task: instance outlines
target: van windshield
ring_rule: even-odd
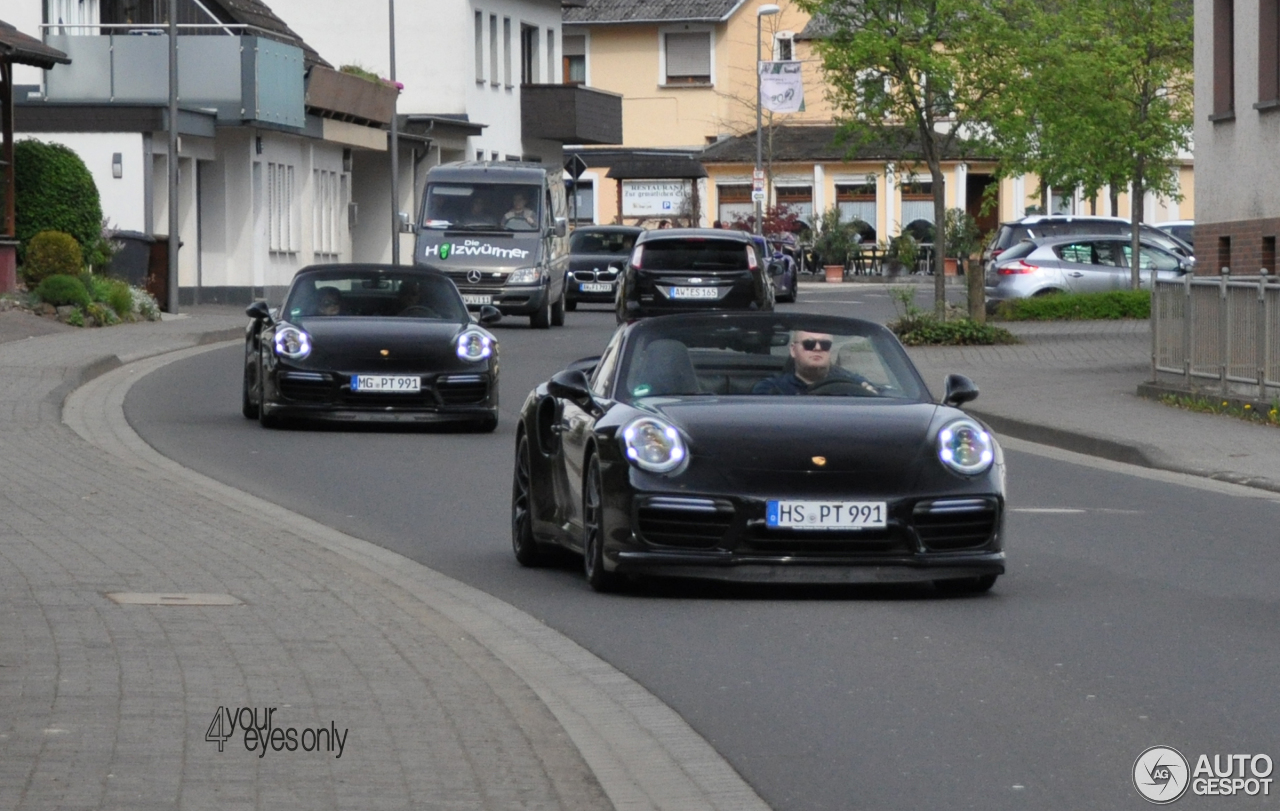
[[[428,229],[525,232],[538,230],[542,221],[540,186],[525,184],[496,184],[434,183],[428,185],[425,215],[422,227]]]

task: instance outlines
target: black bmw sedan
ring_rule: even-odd
[[[624,575],[648,575],[748,581],[833,583],[931,581],[943,591],[986,592],[1004,570],[1005,468],[1001,449],[985,425],[959,408],[978,394],[969,379],[952,374],[940,402],[932,396],[893,334],[872,322],[828,316],[762,314],[680,315],[647,319],[619,328],[601,356],[577,362],[531,392],[522,408],[517,434],[512,497],[512,539],[515,556],[524,565],[537,565],[550,545],[582,553],[587,581],[598,590],[613,589]]]
[[[612,225],[594,225],[578,227],[570,237],[569,277],[566,284],[565,305],[567,310],[574,311],[579,302],[614,305],[618,278],[633,250],[637,237],[645,231],[639,227]]]
[[[742,232],[717,229],[661,229],[644,232],[638,239],[622,275],[616,301],[616,315],[619,324],[650,316],[687,312],[730,311],[771,311],[774,304],[773,286],[768,277],[765,264],[750,236]]]
[[[498,345],[495,337],[482,326],[502,318],[494,307],[482,308],[478,322],[472,319],[455,285],[444,275],[434,270],[391,265],[329,265],[310,266],[297,273],[278,313],[261,300],[245,310],[251,319],[246,331],[242,414],[269,428],[299,418],[350,421],[465,421],[484,431],[493,431],[498,421]]]

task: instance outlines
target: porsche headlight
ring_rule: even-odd
[[[460,334],[455,341],[456,347],[456,353],[459,358],[468,361],[477,362],[491,357],[493,350],[493,339],[485,334],[473,331],[468,331]]]
[[[295,360],[303,359],[310,354],[312,347],[312,340],[308,333],[298,328],[291,326],[285,326],[275,332],[274,339],[274,347],[276,355]]]
[[[634,464],[643,470],[656,473],[668,473],[679,467],[688,458],[685,444],[678,431],[670,424],[657,418],[643,417],[633,421],[624,428],[622,438],[627,458]]]
[[[510,274],[507,280],[507,284],[512,285],[523,285],[538,284],[541,280],[542,276],[540,268],[535,267],[517,269]]]
[[[994,459],[994,443],[989,433],[974,421],[967,419],[959,419],[946,424],[938,434],[937,444],[939,458],[948,468],[965,475],[978,475],[989,469]]]

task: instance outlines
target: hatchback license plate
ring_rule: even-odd
[[[613,283],[582,283],[580,286],[580,291],[586,293],[608,293],[613,291]]]
[[[850,502],[769,500],[766,509],[766,523],[769,528],[819,530],[880,529],[886,527],[887,511],[886,502]]]
[[[716,287],[672,287],[672,299],[713,299],[718,298],[719,292]]]
[[[417,376],[353,375],[351,381],[351,391],[356,392],[403,393],[419,393],[421,389],[421,378]]]

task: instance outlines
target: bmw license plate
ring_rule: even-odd
[[[351,377],[351,388],[352,392],[405,393],[419,393],[421,389],[421,378],[417,376],[356,375]]]
[[[671,298],[676,299],[714,299],[718,298],[719,292],[716,287],[673,287],[671,290]]]
[[[491,305],[492,303],[492,295],[473,295],[463,294],[462,297],[465,304],[474,306]]]
[[[880,529],[886,527],[887,507],[886,502],[850,502],[769,500],[766,509],[766,523],[769,528],[828,530]]]
[[[613,283],[582,283],[580,286],[580,291],[586,293],[608,293],[613,291]]]

